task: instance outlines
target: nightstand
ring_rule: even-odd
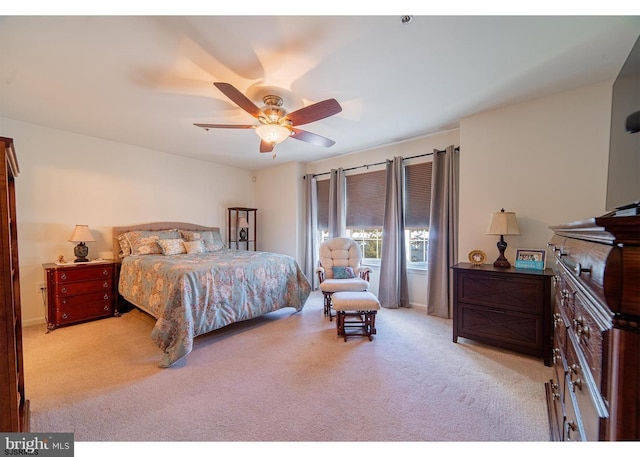
[[[552,342],[551,280],[553,273],[551,269],[542,270],[533,270],[509,268],[496,268],[491,265],[481,265],[475,266],[468,263],[462,263],[453,267],[454,289],[453,341],[457,342],[458,336],[482,342],[486,344],[543,358],[545,365],[551,366]]]
[[[43,264],[46,283],[46,307],[48,330],[53,330],[60,326],[78,323],[109,316],[119,316],[117,305],[117,288],[115,270],[116,263],[112,261],[100,261],[98,262],[76,263],[65,265],[58,265],[54,263]]]

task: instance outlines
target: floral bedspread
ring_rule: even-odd
[[[226,250],[201,254],[127,256],[122,261],[119,283],[119,292],[125,299],[157,318],[151,337],[165,353],[158,366],[168,367],[192,351],[194,337],[236,322],[251,319],[282,308],[292,307],[298,310],[302,309],[311,291],[310,283],[295,260],[290,256],[258,251]]]

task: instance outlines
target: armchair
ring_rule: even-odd
[[[324,314],[329,316],[332,321],[331,308],[331,297],[334,292],[355,291],[367,291],[369,287],[370,274],[371,268],[361,266],[362,256],[360,246],[353,240],[349,238],[331,238],[322,243],[319,250],[319,265],[316,270],[324,300]]]

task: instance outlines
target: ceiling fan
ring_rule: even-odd
[[[258,125],[197,124],[193,125],[208,130],[212,128],[254,129],[260,138],[260,153],[272,152],[277,144],[282,142],[289,137],[319,146],[330,147],[336,142],[322,136],[297,128],[297,126],[307,124],[334,115],[342,111],[340,104],[334,99],[328,99],[305,107],[290,113],[281,108],[283,102],[282,98],[276,95],[267,95],[263,97],[264,106],[260,108],[232,85],[228,83],[218,82],[213,84],[233,102],[260,121]]]

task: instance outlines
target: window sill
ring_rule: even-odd
[[[419,262],[421,263],[416,262],[415,264],[407,264],[407,271],[417,274],[426,274],[427,270],[427,266],[426,262]],[[372,260],[363,260],[361,264],[363,266],[369,267],[373,269],[380,269],[380,261]]]

